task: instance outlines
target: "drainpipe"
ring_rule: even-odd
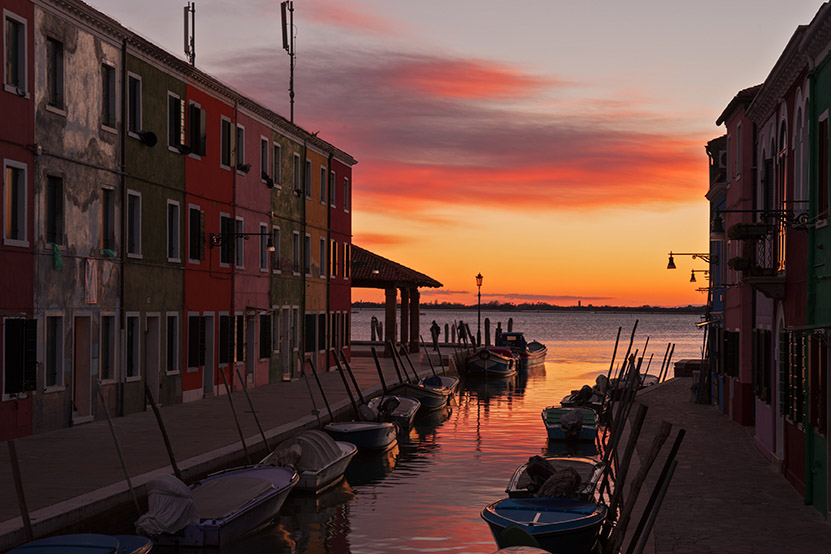
[[[308,139],[304,139],[303,152],[301,163],[301,189],[300,193],[301,205],[301,243],[300,248],[302,253],[301,257],[303,265],[300,269],[301,279],[300,314],[302,324],[302,329],[301,340],[299,341],[303,358],[305,358],[306,348],[306,290],[307,282],[305,268],[306,263],[305,238],[307,228],[306,213],[306,179],[311,177],[306,174],[306,161],[308,154]]]
[[[332,287],[331,274],[330,267],[326,267],[325,271],[326,279],[326,318],[327,326],[326,333],[330,334],[329,339],[328,346],[331,347],[335,337],[331,335],[332,323],[331,303]],[[331,240],[332,217],[331,200],[331,183],[325,185],[327,189],[326,200],[327,225],[325,250],[329,252],[328,261],[330,266],[332,261]],[[327,162],[327,173],[326,178],[331,180],[333,152],[330,152]],[[328,362],[330,349],[326,348],[326,357]]]
[[[126,329],[125,302],[125,280],[126,258],[127,196],[126,169],[127,121],[128,88],[127,83],[127,40],[125,37],[122,41],[122,65],[121,72],[122,76],[121,99],[121,130],[120,134],[121,148],[120,158],[121,180],[121,228],[120,232],[121,248],[120,289],[119,294],[120,304],[119,308],[120,312],[119,319],[122,331]],[[122,371],[117,383],[117,407],[116,412],[120,417],[125,415],[125,391],[124,372]],[[123,341],[119,341],[122,351],[126,352]],[[123,332],[119,334],[120,339],[127,335]],[[122,355],[121,364],[125,361]]]
[[[231,214],[233,225],[234,233],[236,233],[237,181],[237,167],[240,163],[237,138],[238,112],[238,99],[234,100],[234,131],[232,139],[235,145],[236,155],[234,161],[234,165],[231,169],[232,175],[232,193]],[[236,294],[235,284],[236,264],[236,258],[238,254],[236,247],[236,235],[234,235],[234,258],[231,264],[231,309],[230,314],[234,321],[236,320],[235,306]],[[229,381],[231,386],[229,390],[234,391],[235,359],[235,352],[229,362],[230,372]],[[247,318],[245,312],[243,315],[243,326],[247,325]],[[245,342],[242,350],[244,356],[248,354]],[[247,337],[247,330],[245,330],[242,337]],[[247,380],[247,372],[242,374]],[[235,324],[234,328],[238,335]]]
[[[805,487],[804,504],[813,504],[813,487],[814,481],[813,470],[814,448],[815,450],[813,427],[807,415],[810,402],[810,388],[805,384],[810,380],[810,375],[803,382],[803,412],[805,435]],[[815,320],[815,310],[813,304],[815,297],[815,273],[814,269],[816,236],[816,230],[812,227],[808,228],[808,266],[806,323],[812,325]],[[808,76],[809,84],[809,160],[817,160],[817,147],[816,110],[816,68],[809,72]],[[816,190],[815,183],[815,173],[809,165],[809,191]],[[810,192],[809,195],[809,218],[812,210],[816,214],[816,201],[810,203]]]

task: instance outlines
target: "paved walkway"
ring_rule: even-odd
[[[678,465],[656,522],[652,546],[656,554],[769,554],[831,552],[831,524],[813,507],[804,504],[802,497],[754,446],[752,430],[734,423],[711,406],[691,402],[690,378],[677,378],[640,393],[636,400],[649,408],[637,449],[638,455],[643,461],[662,419],[670,422],[674,428],[662,451],[667,452],[679,428],[684,428],[686,433],[677,456]],[[660,456],[647,479],[651,488],[660,472],[665,456]],[[648,491],[641,491],[641,497],[648,495]]]

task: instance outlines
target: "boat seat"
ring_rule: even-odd
[[[238,476],[229,476],[224,478],[209,481],[191,490],[191,496],[201,519],[220,519],[232,513],[266,492],[274,488],[273,484],[267,480],[250,477]]]

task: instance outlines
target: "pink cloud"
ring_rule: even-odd
[[[388,19],[378,15],[377,9],[371,12],[355,3],[344,0],[308,0],[302,3],[303,8],[302,12],[296,8],[295,16],[296,20],[304,19],[315,23],[343,29],[385,34],[399,34],[402,30],[402,24],[399,20]]]

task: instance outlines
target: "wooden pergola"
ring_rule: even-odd
[[[419,313],[420,287],[443,287],[441,283],[424,274],[380,256],[353,244],[352,248],[351,279],[353,288],[372,288],[385,290],[385,317],[384,326],[385,356],[390,356],[388,341],[396,342],[396,307],[399,289],[401,296],[400,342],[412,353],[417,353],[419,349]]]

